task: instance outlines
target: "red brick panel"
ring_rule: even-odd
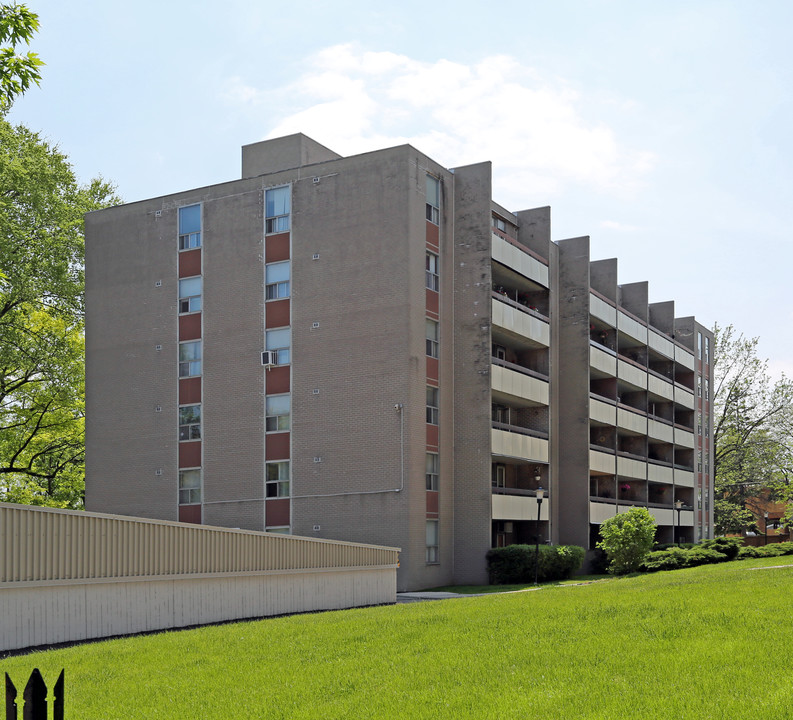
[[[439,429],[437,425],[426,424],[426,437],[427,445],[428,449],[438,450],[439,434]]]
[[[428,248],[437,251],[439,250],[439,226],[427,221],[426,224],[426,241]]]
[[[266,236],[265,244],[265,262],[267,263],[288,260],[290,256],[289,250],[290,248],[290,232]]]
[[[201,467],[201,441],[179,442],[179,468]]]
[[[178,256],[178,274],[180,278],[195,276],[201,274],[201,249],[195,249],[190,251],[180,252]]]
[[[267,370],[265,380],[267,394],[280,394],[290,392],[290,366],[280,366]]]
[[[181,378],[179,381],[179,404],[192,404],[201,402],[201,377],[194,377],[192,378]]]
[[[433,384],[437,385],[438,381],[438,358],[427,357],[426,359],[427,365],[426,369],[427,379],[435,382]]]
[[[290,500],[287,498],[279,498],[266,500],[265,509],[266,526],[285,526],[290,524]]]
[[[439,293],[433,290],[426,289],[426,308],[429,313],[433,313],[437,316],[439,312]]]
[[[201,511],[201,505],[179,505],[179,521],[189,523],[201,524],[202,520]]]
[[[266,302],[266,329],[284,327],[290,325],[290,299],[283,299],[281,300]]]
[[[201,339],[201,313],[192,314],[179,316],[179,340],[182,341]]]
[[[439,493],[436,491],[426,491],[426,510],[428,517],[431,516],[437,517],[439,509]]]
[[[289,459],[290,455],[290,432],[268,434],[266,437],[266,460],[282,460]]]

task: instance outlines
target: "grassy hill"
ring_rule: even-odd
[[[419,718],[696,718],[793,717],[793,557],[743,561],[574,586],[544,587],[535,591],[288,617],[94,643],[1,660],[0,667],[21,687],[33,667],[39,667],[49,683],[63,667],[66,671],[66,718],[86,720],[97,718],[302,718],[320,719]]]

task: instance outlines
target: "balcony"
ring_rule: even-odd
[[[494,488],[491,497],[491,511],[493,520],[506,520],[511,521],[532,520],[536,521],[538,514],[538,505],[534,491],[521,491],[513,489]],[[546,522],[549,518],[549,510],[550,502],[547,494],[540,507],[540,520]]]
[[[519,371],[513,368],[521,366],[505,367],[505,361],[495,362],[494,358],[494,363],[491,369],[491,389],[495,398],[506,398],[516,403],[531,405],[542,405],[547,406],[549,402],[549,383],[547,379],[542,379],[536,374],[523,368]]]
[[[547,264],[543,262],[528,249],[518,245],[516,241],[510,242],[507,237],[493,231],[491,237],[491,256],[495,261],[545,288],[549,288],[549,272]]]
[[[530,342],[528,344],[535,347],[549,347],[550,341],[550,326],[547,318],[540,313],[523,306],[507,297],[494,292],[491,301],[491,313],[493,325]]]
[[[491,454],[501,456],[524,460],[530,462],[548,463],[549,455],[547,433],[531,431],[515,426],[494,422],[491,431]]]

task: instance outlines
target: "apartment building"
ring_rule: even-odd
[[[301,134],[243,146],[241,179],[90,213],[86,218],[87,326],[87,456],[86,505],[89,510],[402,547],[399,590],[486,581],[485,553],[491,546],[536,541],[595,547],[600,522],[631,506],[647,506],[658,521],[660,541],[695,540],[712,535],[712,334],[692,317],[675,318],[673,302],[648,303],[648,283],[617,284],[617,260],[591,261],[588,237],[552,241],[549,207],[511,213],[492,200],[490,162],[448,170],[409,145],[344,158]]]

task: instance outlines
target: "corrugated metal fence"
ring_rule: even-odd
[[[125,517],[0,503],[0,650],[231,619],[395,602],[398,549],[351,543]],[[89,613],[99,609],[103,622],[92,622]],[[157,608],[145,607],[155,597]]]

